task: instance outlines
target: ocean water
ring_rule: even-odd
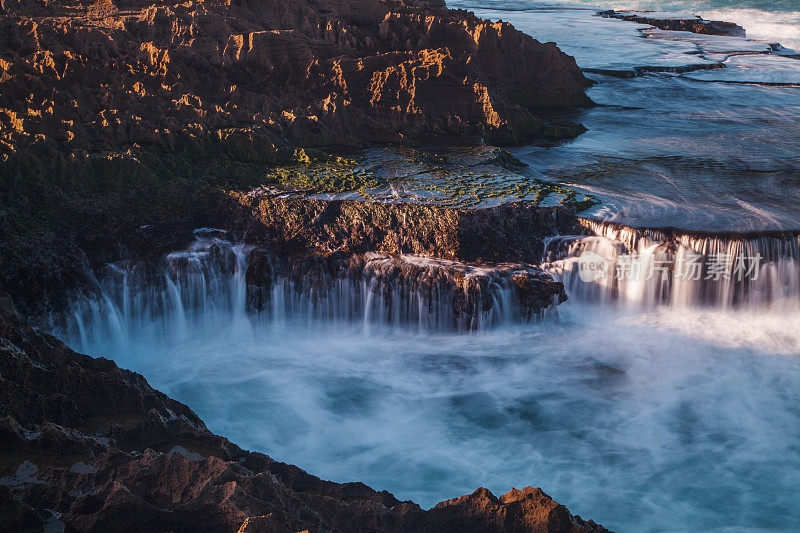
[[[720,20],[737,23],[746,29],[748,37],[780,43],[791,48],[800,48],[800,3],[796,0],[757,0],[749,1],[703,0],[695,2],[677,1],[666,1],[634,0],[630,2],[600,2],[601,5],[610,9],[616,9],[623,5],[625,9],[648,10],[662,10],[686,12],[697,14],[708,20]]]
[[[376,297],[359,284],[340,285],[328,293],[323,286],[304,296],[277,279],[266,312],[246,313],[245,271],[250,247],[200,239],[191,249],[168,256],[163,279],[141,284],[135,269],[115,265],[101,282],[104,292],[96,299],[78,301],[57,333],[78,351],[108,358],[147,377],[152,385],[195,410],[212,430],[248,449],[260,451],[336,482],[361,481],[427,507],[484,486],[499,495],[514,487],[539,486],[572,511],[620,532],[703,531],[788,531],[800,526],[800,511],[796,491],[800,478],[800,256],[796,240],[784,253],[768,255],[744,305],[729,306],[716,299],[655,298],[638,284],[576,284],[566,272],[574,256],[562,255],[548,267],[564,280],[572,299],[542,321],[524,322],[509,314],[474,333],[456,333],[433,322],[384,320],[369,307],[353,306]],[[574,243],[602,254],[624,247],[634,234],[602,225],[596,237],[575,238]],[[673,294],[720,293],[725,284],[701,280],[674,288]],[[434,317],[452,313],[448,299],[419,301]],[[514,292],[501,289],[496,298],[506,310],[515,303]],[[754,251],[780,250],[776,240],[751,242]],[[638,238],[639,250],[652,249],[650,243]],[[685,241],[699,249],[709,244]]]
[[[144,373],[155,387],[192,407],[214,431],[249,449],[258,450],[332,481],[361,481],[427,507],[485,485],[498,496],[513,487],[540,486],[570,510],[620,532],[671,531],[788,531],[800,523],[796,491],[800,478],[800,314],[748,314],[662,310],[639,314],[567,304],[558,323],[534,327],[516,326],[474,335],[366,330],[359,323],[346,328],[317,323],[236,324],[226,312],[213,317],[214,327],[191,326],[177,337],[174,328],[151,338],[141,337],[121,351],[89,350],[93,355],[111,355],[119,365]]]
[[[565,8],[606,9],[637,11],[656,11],[699,15],[708,20],[719,20],[737,23],[747,30],[748,37],[773,42],[778,42],[790,48],[800,48],[800,0],[700,0],[696,1],[676,0],[576,0],[561,2],[556,1],[528,0],[470,0],[466,2],[460,0],[448,2],[450,7],[463,7],[490,8],[511,11],[537,9]]]
[[[515,154],[531,166],[526,172],[532,177],[569,186],[598,198],[602,202],[585,215],[642,227],[673,227],[721,232],[800,229],[800,125],[800,60],[772,54],[769,42],[787,41],[782,34],[766,41],[653,30],[639,24],[594,16],[600,7],[572,3],[487,1],[451,4],[470,9],[481,17],[505,20],[540,40],[557,42],[596,83],[588,92],[598,106],[555,115],[582,122],[589,130],[571,142],[550,146],[529,146],[515,150]],[[602,8],[624,7],[694,10],[690,4],[628,5],[624,3],[603,4]],[[783,3],[783,7],[762,12],[778,21],[792,11],[794,3]],[[800,28],[800,24],[791,24],[792,32]]]

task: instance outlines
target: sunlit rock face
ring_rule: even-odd
[[[513,142],[532,137],[572,137],[583,130],[575,125],[551,125],[534,115],[533,108],[583,105],[590,102],[583,92],[589,83],[573,60],[551,43],[542,44],[505,23],[489,23],[462,11],[453,11],[422,1],[272,2],[223,2],[215,0],[190,3],[104,2],[52,2],[44,4],[5,0],[0,25],[0,75],[4,88],[0,101],[3,152],[38,145],[67,153],[118,150],[137,144],[172,151],[183,146],[198,148],[218,145],[244,159],[278,158],[272,143],[287,139],[301,145],[356,144],[365,141],[417,142],[453,133]]]
[[[233,193],[233,197],[241,206],[238,225],[246,241],[260,244],[281,253],[308,253],[329,254],[337,252],[361,253],[375,251],[397,254],[412,254],[450,260],[472,262],[498,262],[513,261],[534,263],[541,260],[545,239],[553,234],[575,232],[576,220],[572,206],[542,207],[520,202],[478,209],[463,209],[445,208],[412,202],[386,203],[285,197],[259,190],[248,193]]]

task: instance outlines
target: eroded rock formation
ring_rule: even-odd
[[[424,0],[300,0],[265,2],[242,0],[143,1],[1,0],[0,5],[0,280],[10,292],[35,291],[41,301],[55,288],[76,284],[83,261],[110,261],[109,252],[151,233],[166,235],[156,255],[175,245],[169,233],[204,224],[221,187],[255,186],[267,166],[308,159],[301,147],[331,145],[352,147],[371,140],[416,144],[431,140],[512,142],[532,137],[565,138],[584,131],[580,125],[539,119],[536,108],[587,104],[584,87],[589,83],[573,60],[551,43],[542,44],[505,23],[490,23]]]
[[[270,310],[276,285],[286,281],[291,285],[282,287],[282,301],[287,299],[286,292],[302,295],[311,308],[323,302],[325,307],[336,307],[334,313],[346,318],[364,320],[364,316],[372,315],[390,324],[424,324],[428,330],[472,330],[484,328],[493,312],[501,320],[541,318],[546,311],[567,300],[563,284],[533,265],[516,263],[474,266],[458,262],[411,256],[395,256],[383,253],[316,255],[296,256],[282,259],[265,257],[265,252],[256,249],[250,256],[246,275],[248,308],[253,311]],[[349,297],[359,297],[356,302],[340,302],[334,294],[343,281]],[[494,309],[503,293],[513,295],[512,309]],[[371,293],[370,298],[360,292]],[[319,316],[330,320],[331,316]]]
[[[230,193],[242,207],[236,226],[246,241],[263,245],[280,253],[361,253],[375,251],[397,254],[412,254],[465,262],[505,262],[510,261],[534,263],[541,262],[545,238],[554,234],[572,231],[577,227],[573,209],[569,207],[542,207],[521,203],[507,203],[494,207],[475,209],[446,208],[410,202],[386,203],[285,197],[256,189],[248,193]]]
[[[0,531],[42,531],[43,524],[75,531],[235,531],[258,532],[328,531],[463,532],[599,532],[608,530],[574,515],[538,489],[513,490],[498,499],[485,489],[441,503],[426,512],[412,502],[401,502],[388,492],[378,492],[360,483],[338,484],[321,480],[293,466],[280,463],[263,454],[247,452],[211,432],[189,408],[152,389],[142,376],[119,368],[111,361],[79,355],[54,338],[27,326],[4,294],[0,299],[0,481]]]
[[[297,0],[276,2],[205,0],[181,2],[3,0],[0,23],[0,146],[4,159],[21,148],[41,147],[78,157],[136,146],[156,147],[170,152],[185,145],[196,150],[219,144],[242,159],[276,158],[276,144],[286,140],[296,145],[357,144],[364,141],[414,142],[453,133],[510,142],[536,136],[570,136],[583,130],[554,128],[535,116],[535,108],[581,105],[589,102],[583,91],[588,83],[573,60],[551,43],[542,44],[505,23],[491,23],[425,0]]]
[[[551,43],[541,44],[505,23],[490,23],[424,0],[144,1],[0,0],[0,281],[29,312],[42,311],[57,291],[86,283],[83,268],[114,258],[158,254],[184,243],[191,229],[204,224],[225,226],[288,257],[298,252],[329,266],[344,257],[378,280],[378,289],[395,282],[396,271],[423,290],[459,279],[457,274],[401,262],[389,252],[481,261],[538,261],[545,228],[571,224],[570,211],[497,208],[480,216],[461,211],[375,206],[220,196],[223,187],[252,184],[268,165],[304,159],[300,146],[359,145],[364,142],[420,143],[446,136],[503,143],[539,137],[566,138],[583,132],[581,125],[548,122],[537,116],[537,108],[590,104],[583,90],[589,83],[573,60]],[[0,290],[0,530],[41,531],[43,524],[75,530],[196,531],[605,531],[573,515],[538,489],[528,488],[497,498],[484,489],[426,511],[359,483],[333,484],[260,454],[247,452],[209,431],[188,407],[152,389],[142,376],[117,368],[113,362],[80,355],[29,325]],[[504,274],[531,313],[563,294],[563,288],[533,271],[514,267]],[[465,297],[453,307],[453,315],[473,313],[485,281],[478,277],[460,286]]]

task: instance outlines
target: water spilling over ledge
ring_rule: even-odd
[[[715,304],[721,281],[693,280],[697,298],[677,302],[671,279],[635,284],[633,280],[582,280],[579,266],[589,251],[615,269],[622,256],[675,258],[683,248],[706,258],[715,252],[740,249],[764,256],[763,269],[783,272],[782,277],[761,278],[777,295],[796,269],[796,234],[733,235],[638,229],[576,218],[561,208],[534,208],[520,204],[468,211],[415,205],[292,199],[258,195],[241,202],[244,231],[197,230],[193,243],[156,261],[127,261],[110,263],[52,324],[70,345],[148,375],[158,389],[193,406],[214,431],[229,435],[242,445],[309,468],[334,481],[360,479],[427,506],[484,482],[495,492],[530,478],[540,478],[579,513],[593,512],[618,530],[713,529],[725,513],[733,527],[796,516],[790,492],[800,468],[795,460],[774,462],[796,442],[796,389],[800,372],[793,356],[800,352],[799,311],[782,312],[794,293],[770,300],[732,299],[728,308]],[[753,501],[740,503],[734,494],[756,494]],[[764,472],[768,483],[747,473]],[[674,508],[686,510],[676,522]]]
[[[148,374],[157,388],[195,407],[212,430],[230,435],[247,448],[266,451],[287,462],[303,464],[331,480],[361,479],[427,506],[485,480],[492,491],[538,476],[578,512],[595,511],[604,522],[621,531],[714,529],[724,514],[727,526],[772,525],[797,515],[789,487],[795,486],[800,466],[790,451],[797,439],[796,390],[800,373],[795,356],[800,350],[799,313],[782,313],[777,308],[724,310],[702,304],[681,309],[662,301],[645,310],[620,308],[616,295],[605,300],[567,288],[575,297],[559,306],[558,320],[529,323],[510,310],[524,308],[514,279],[524,270],[535,281],[537,268],[513,263],[482,267],[455,261],[385,253],[277,255],[260,246],[231,243],[222,232],[206,230],[186,249],[169,254],[159,263],[116,263],[98,277],[103,296],[79,300],[72,310],[69,342],[95,355],[111,355],[119,364]],[[548,252],[603,238],[620,255],[691,236],[686,232],[649,231],[584,221],[585,234],[548,239]],[[719,243],[736,243],[738,236],[717,236]],[[458,334],[459,328],[483,329],[471,335]],[[83,321],[84,339],[79,338],[78,317]]]
[[[398,328],[411,328],[423,332],[480,330],[495,326],[541,318],[566,298],[562,285],[532,265],[513,263],[478,267],[454,261],[374,252],[358,255],[281,257],[259,246],[232,243],[224,238],[224,232],[206,229],[197,231],[197,238],[187,250],[170,253],[157,265],[140,262],[121,262],[108,265],[96,280],[94,287],[75,298],[63,316],[53,318],[53,325],[65,338],[79,340],[84,347],[110,339],[125,346],[131,337],[166,332],[182,337],[189,321],[211,327],[244,320],[291,321],[348,325],[355,323],[388,325]]]
[[[674,229],[639,229],[608,222],[580,219],[580,223],[591,236],[558,236],[548,241],[545,253],[546,269],[565,283],[568,294],[581,300],[645,309],[660,305],[679,307],[708,306],[720,309],[741,308],[765,309],[770,308],[800,309],[800,235],[796,232],[779,232],[756,234],[718,234],[691,232]]]

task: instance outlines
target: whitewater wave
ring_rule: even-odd
[[[742,8],[740,9],[717,9],[699,10],[697,14],[708,20],[722,20],[736,23],[746,29],[748,38],[779,43],[788,48],[800,49],[800,11],[779,12]]]
[[[779,43],[788,48],[800,49],[800,0],[771,1],[746,0],[742,1],[718,0],[707,0],[699,2],[664,0],[574,0],[566,2],[534,0],[456,0],[446,2],[450,7],[499,9],[508,11],[561,9],[573,7],[641,11],[657,11],[686,14],[696,14],[708,20],[719,20],[736,23],[746,29],[748,38],[766,41],[772,43]]]

